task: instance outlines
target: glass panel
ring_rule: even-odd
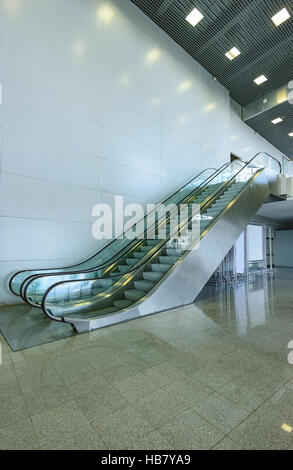
[[[282,166],[280,162],[266,153],[258,153],[252,160],[249,165],[254,167],[261,168],[268,168],[278,173],[282,173]]]

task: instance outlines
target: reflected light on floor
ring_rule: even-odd
[[[283,429],[283,430],[289,433],[291,433],[293,429],[291,426],[285,423],[280,427]]]

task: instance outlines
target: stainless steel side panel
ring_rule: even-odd
[[[163,278],[158,288],[136,307],[112,315],[102,316],[96,319],[74,321],[74,325],[78,332],[88,331],[132,319],[192,303],[196,298],[249,222],[270,194],[270,185],[274,179],[274,175],[264,169],[250,184],[230,208],[225,211],[221,217],[202,239],[197,249],[190,252],[179,265]]]

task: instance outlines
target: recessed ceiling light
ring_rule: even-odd
[[[291,133],[287,134],[291,137],[293,137],[293,132],[289,132]]]
[[[278,26],[288,19],[291,17],[289,16],[291,16],[286,8],[283,8],[282,10],[272,17],[272,20],[275,25]]]
[[[186,19],[192,26],[196,26],[204,17],[202,13],[196,8],[194,8],[191,12],[186,18]]]
[[[277,124],[283,121],[283,119],[279,117],[275,119],[274,118],[271,122],[274,124]]]
[[[235,47],[234,47],[226,53],[225,52],[225,56],[229,58],[230,61],[231,59],[231,61],[236,58],[236,57],[240,55],[240,51]]]
[[[253,81],[258,85],[260,85],[268,80],[266,76],[262,75],[258,77]]]

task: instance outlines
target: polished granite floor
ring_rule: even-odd
[[[293,270],[279,270],[276,277],[267,281],[260,279],[253,286],[241,286],[236,290],[217,292],[211,291],[208,296],[193,305],[90,333],[71,337],[20,352],[13,352],[1,337],[3,362],[0,368],[0,449],[223,449],[293,449],[293,366],[288,363],[288,342],[293,339]]]

